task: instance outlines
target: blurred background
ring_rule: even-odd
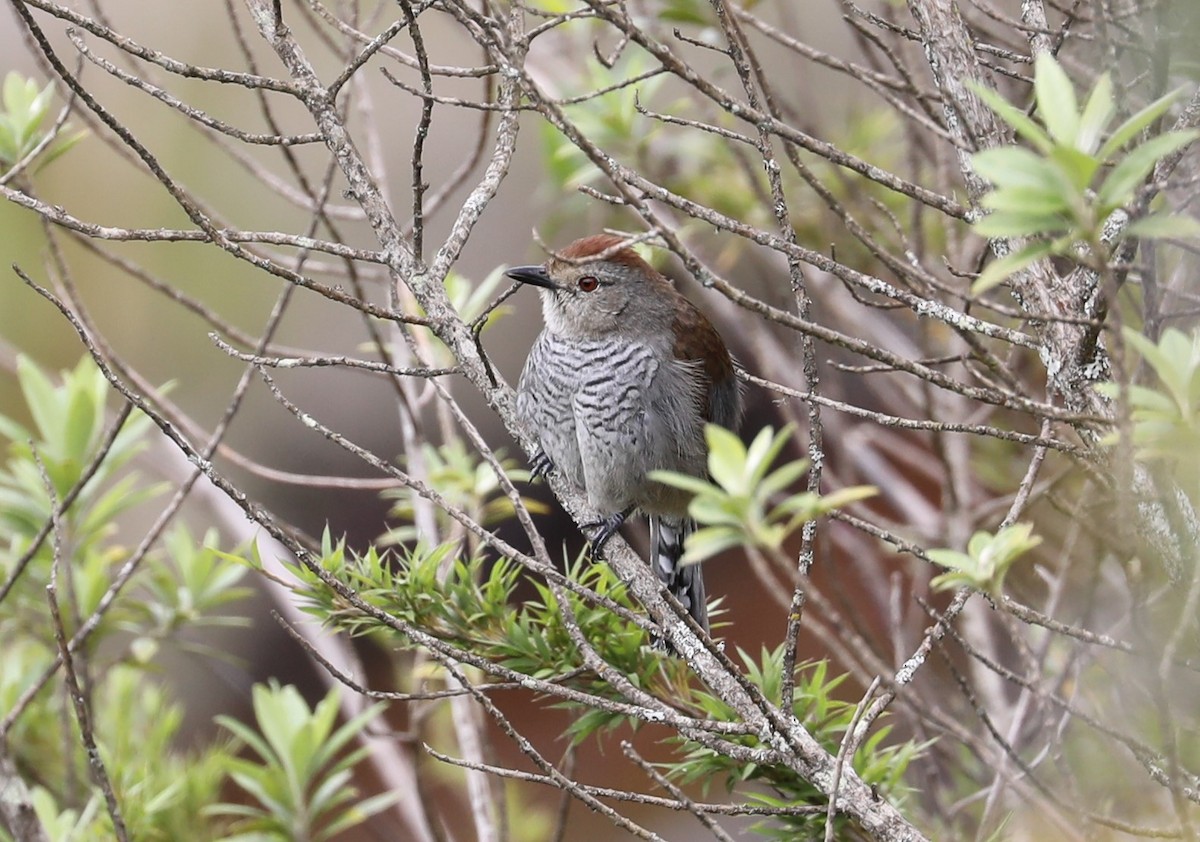
[[[170,388],[170,400],[206,431],[218,421],[244,366],[213,345],[209,323],[71,239],[62,248],[92,319],[114,350],[149,383]],[[232,226],[261,231],[303,232],[309,217],[284,197],[252,184],[248,168],[179,113],[86,63],[80,78],[99,100],[134,131],[167,172]],[[508,177],[476,227],[453,271],[476,285],[503,266],[543,260],[534,232],[553,248],[616,221],[610,212],[546,171],[552,148],[539,115],[524,116]],[[250,686],[271,677],[303,687],[311,699],[323,693],[311,661],[268,615],[272,603],[261,594],[236,608],[251,618],[251,628],[207,632],[205,641],[230,657],[225,661],[163,650],[164,677],[184,701],[187,739],[198,745],[217,736],[214,715],[250,717]],[[129,227],[193,227],[161,185],[93,133],[33,178],[38,197],[87,223]],[[252,335],[261,330],[280,291],[279,281],[202,244],[105,242],[103,246]],[[323,423],[386,458],[403,458],[394,394],[375,374],[311,368],[301,373],[276,372],[287,394]],[[134,41],[177,59],[209,67],[246,68],[228,19],[217,3],[148,7],[136,0],[103,3],[106,24]],[[0,278],[0,412],[28,423],[15,373],[16,354],[28,355],[50,371],[74,367],[85,350],[59,313],[8,270]],[[227,474],[265,507],[312,536],[327,530],[362,548],[388,531],[388,504],[373,490],[311,488],[268,479],[224,459]],[[360,461],[295,422],[263,389],[254,387],[229,430],[225,445],[269,468],[309,475],[368,477],[374,473]],[[412,200],[409,173],[419,100],[390,86],[374,66],[357,77],[359,102],[378,133],[370,152],[393,207],[402,219]],[[753,652],[782,633],[785,615],[740,568],[717,561],[706,568],[710,594],[723,596],[726,641]],[[358,314],[300,290],[276,333],[277,344],[327,354],[363,355],[366,339]],[[473,153],[481,116],[471,109],[437,106],[425,150],[425,179],[438,186]],[[186,102],[242,129],[266,131],[249,91],[164,74],[151,67],[144,75]],[[811,117],[810,131],[836,130],[857,112],[854,90],[835,74],[810,65],[802,84],[786,86],[791,106]],[[531,290],[508,299],[509,315],[485,336],[486,351],[503,377],[514,384],[529,346],[541,327],[540,304]],[[6,201],[0,204],[0,266],[18,265],[43,282],[50,259],[38,216]],[[447,15],[427,14],[422,31],[434,64],[481,65],[480,50]],[[569,719],[517,693],[503,703],[518,728],[552,753]],[[596,784],[620,786],[631,769],[616,745],[625,734],[582,745],[577,765]],[[1,70],[49,83],[11,9],[4,9],[0,34]],[[539,43],[530,59],[539,79],[572,95],[577,57],[561,43]],[[214,490],[200,491],[185,505],[184,516],[197,534],[210,525],[227,530],[223,543],[245,539],[244,527],[231,533]],[[825,9],[794,9],[810,38],[834,52],[854,46]],[[549,502],[551,512],[539,519],[551,548],[564,542],[573,558],[584,541],[542,485],[530,493]],[[494,415],[466,388],[458,396],[496,447],[520,455]],[[141,472],[177,484],[188,466],[165,446],[139,457]],[[621,838],[606,820],[574,806],[569,839]],[[447,198],[448,209],[427,222],[426,243],[439,245],[473,179]],[[238,14],[264,75],[283,76],[284,71],[239,8]],[[288,181],[277,149],[238,144],[238,154]],[[438,78],[438,94],[477,99],[485,94],[479,79]],[[128,514],[118,528],[127,543],[135,543],[155,513],[153,503]],[[283,96],[275,103],[283,131],[310,131],[308,116]],[[704,162],[689,160],[686,147],[655,151],[683,178],[701,173]],[[343,243],[369,248],[375,243],[362,218],[339,221]],[[292,147],[301,166],[318,179],[328,155],[322,146]],[[557,807],[558,793],[529,786],[527,796],[548,826]],[[316,39],[313,13],[287,7],[287,21],[301,40]],[[663,266],[706,310],[721,305],[675,266]],[[750,392],[746,429],[752,433],[771,415],[767,399]],[[391,839],[386,818],[343,835],[347,839]],[[676,839],[664,811],[632,809],[630,813]],[[46,27],[62,59],[73,68],[75,51],[60,27]],[[650,760],[666,733],[647,726],[635,739]],[[728,261],[746,258],[728,236],[712,235],[712,247]],[[520,763],[520,754],[507,740],[497,738],[498,763]],[[381,273],[366,278],[370,299],[387,302]],[[751,255],[743,283],[762,289],[755,277],[779,268],[756,266]],[[647,527],[640,519],[625,532],[644,553]],[[459,833],[470,827],[465,811],[444,810]],[[753,340],[737,335],[732,317],[724,327],[734,348]],[[435,777],[458,780],[457,770],[435,770]],[[331,57],[322,71],[329,77],[338,69]],[[504,529],[505,538],[519,540],[519,530]],[[453,800],[456,787],[445,787],[441,796]],[[359,649],[371,665],[371,645]],[[812,657],[822,649],[806,640]]]
[[[207,244],[126,242],[63,237],[60,254],[98,333],[145,383],[165,390],[198,442],[217,425],[246,366],[216,346],[202,308],[236,334],[259,337],[284,283]],[[925,546],[962,546],[980,524],[996,524],[1027,467],[1030,448],[991,438],[933,435],[836,412],[825,415],[826,486],[875,485],[879,497],[857,511]],[[954,148],[935,132],[917,135],[888,99],[829,67],[825,57],[861,64],[881,78],[895,72],[865,34],[843,20],[846,3],[746,3],[767,24],[821,50],[814,60],[756,29],[755,43],[791,126],[966,203]],[[292,145],[290,166],[275,147],[215,139],[177,111],[79,57],[63,22],[39,15],[54,48],[90,91],[221,226],[259,232],[305,233],[312,217],[295,199],[297,172],[319,184],[330,159],[323,144]],[[929,590],[930,566],[843,522],[830,522],[818,534],[813,584],[826,596],[800,639],[801,659],[830,658],[835,671],[852,673],[837,696],[857,702],[875,672],[870,659],[898,668],[949,597]],[[329,533],[362,550],[398,526],[378,488],[301,482],[295,476],[378,480],[370,466],[303,426],[255,381],[215,458],[221,470],[254,500],[310,537]],[[593,167],[536,113],[524,113],[510,169],[452,269],[460,289],[504,290],[495,277],[505,266],[542,261],[545,250],[610,226],[639,231],[638,222],[578,188],[603,188]],[[759,158],[700,133],[669,130],[638,111],[646,107],[719,122],[687,86],[657,76],[576,107],[571,116],[607,152],[697,202],[766,229],[775,224]],[[899,284],[900,275],[849,232],[830,201],[866,223],[897,259],[923,265],[957,296],[985,259],[985,243],[965,226],[814,157],[806,159],[833,200],[795,179],[787,183],[796,240],[859,271]],[[197,747],[218,737],[217,714],[251,720],[251,686],[274,677],[320,699],[326,686],[309,656],[270,618],[277,599],[252,575],[255,595],[235,606],[249,626],[207,631],[200,641],[227,656],[219,660],[168,647],[156,656],[164,681],[184,703],[184,742]],[[15,263],[40,283],[60,276],[41,218],[11,201],[0,203],[0,408],[0,414],[31,424],[17,380],[18,354],[51,371],[73,368],[85,351],[57,310],[6,268]],[[195,228],[175,199],[99,126],[75,114],[70,123],[90,133],[46,169],[26,175],[22,188],[88,224],[137,228]],[[242,39],[262,76],[288,77],[242,7],[216,3],[148,4],[130,0],[88,0],[78,13],[166,56],[204,67],[250,70]],[[421,75],[385,52],[357,72],[347,122],[398,219],[410,218],[413,145],[422,101],[384,78],[382,66],[413,87]],[[404,464],[406,436],[393,387],[375,373],[332,367],[272,372],[285,394],[323,424],[382,457]],[[1036,420],[862,367],[863,359],[821,344],[822,394],[861,409],[1038,434]],[[804,269],[816,321],[904,357],[962,362],[965,345],[946,325],[885,305],[827,273]],[[424,146],[424,179],[435,192],[482,151],[484,157],[426,220],[424,257],[431,260],[487,162],[498,117],[493,113],[438,101]],[[544,90],[565,100],[646,70],[649,60],[608,31],[568,25],[533,44],[527,65]],[[804,390],[800,337],[745,312],[655,250],[648,254],[715,322],[749,371]],[[729,552],[705,566],[710,597],[720,596],[726,652],[776,646],[783,636],[788,611],[769,578],[749,574],[744,558]],[[797,306],[787,264],[777,253],[699,222],[680,226],[705,264],[757,297],[785,310]],[[360,313],[298,288],[274,336],[276,348],[302,353],[369,357],[371,338]],[[285,20],[326,82],[341,72],[344,37],[326,13],[375,35],[397,18],[395,4],[283,4]],[[269,132],[253,90],[174,76],[84,34],[95,52],[200,110],[247,131]],[[646,725],[581,744],[573,768],[590,783],[618,787],[645,786],[618,746],[629,738],[650,761],[665,757],[668,730]],[[536,295],[525,289],[503,302],[504,314],[481,340],[498,373],[512,385],[542,321]],[[571,716],[521,691],[496,697],[514,725],[557,761]],[[481,67],[488,59],[454,18],[435,9],[420,16],[428,59],[437,66]],[[217,490],[200,482],[182,512],[195,534],[216,526],[224,550],[257,534]],[[747,441],[765,424],[799,423],[790,458],[804,456],[810,432],[803,403],[750,386],[742,435]],[[362,261],[352,290],[337,258],[316,252],[304,270],[311,279],[387,307],[389,280],[379,264]],[[431,787],[404,798],[434,798],[453,838],[472,838],[458,771],[421,756]],[[0,10],[0,72],[53,81],[11,7]],[[1098,514],[1089,504],[1067,513],[1047,493],[1030,516],[1049,538],[1039,562],[1057,571],[1066,532]],[[520,839],[544,839],[557,818],[560,792],[514,784],[510,808],[522,816]],[[317,236],[368,251],[379,246],[338,175],[329,184],[336,237],[323,228]],[[964,615],[964,625],[1001,664],[1018,664],[1025,654],[978,599]],[[450,378],[455,395],[493,447],[523,462],[521,451],[470,384]],[[679,1],[654,10],[665,38],[676,26],[701,43],[719,40],[706,4]],[[528,492],[547,506],[538,519],[549,546],[575,558],[584,541],[543,484]],[[373,685],[388,686],[411,661],[366,640],[354,649]],[[161,440],[136,459],[139,472],[177,486],[189,465]],[[622,811],[669,839],[694,839],[692,817],[633,805]],[[1007,348],[1004,372],[1032,394],[1043,395],[1044,377],[1036,352]],[[436,75],[437,96],[475,102],[495,96],[488,76]],[[563,839],[625,839],[609,822],[575,805]],[[721,55],[691,47],[687,59],[718,84],[741,93],[736,72]],[[290,98],[267,93],[282,134],[312,131],[311,117]],[[1184,67],[1195,48],[1194,8],[1166,3]],[[117,525],[120,542],[135,546],[158,512],[153,502],[124,514]],[[1067,459],[1052,452],[1047,461],[1056,491],[1077,492],[1082,481]],[[386,812],[339,839],[398,839]],[[958,684],[940,662],[927,668],[920,692],[933,697]],[[1121,577],[1119,565],[1076,574],[1093,596]],[[495,731],[493,764],[522,767],[520,749]],[[1121,616],[1126,604],[1095,599],[1081,615],[1100,622]],[[1022,91],[1028,66],[997,54],[1004,82]],[[928,738],[938,729],[917,715],[898,726],[897,738]],[[1030,601],[1047,595],[1046,578],[1034,572],[1013,579]],[[425,394],[416,423],[434,437],[442,418]],[[444,711],[422,734],[448,749],[451,726]],[[955,785],[934,763],[922,768],[931,793]],[[870,657],[836,644],[847,628],[873,647]],[[1087,527],[1071,550],[1085,556],[1106,537]],[[923,67],[920,43],[902,42],[897,60]],[[643,555],[648,537],[640,519],[624,532]],[[415,727],[398,704],[387,722],[401,731]],[[899,18],[897,3],[867,4],[885,20]],[[499,532],[522,549],[528,544],[514,523]],[[992,676],[993,701],[1017,698]],[[1076,76],[1096,57],[1085,48],[1074,59]],[[753,819],[721,820],[727,830],[744,832]],[[560,14],[567,5],[546,0],[532,8]],[[295,250],[263,246],[271,254],[292,257]],[[619,55],[611,72],[597,57]],[[1016,16],[1016,0],[995,6]]]

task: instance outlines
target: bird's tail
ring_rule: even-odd
[[[691,518],[674,518],[662,516],[651,516],[651,564],[657,576],[707,634],[709,630],[705,589],[700,564],[685,565],[681,563],[685,538],[697,527]]]

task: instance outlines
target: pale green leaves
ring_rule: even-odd
[[[5,592],[0,631],[5,656],[0,659],[0,711],[16,711],[19,699],[44,676],[57,653],[51,615],[47,610],[47,584],[57,575],[65,636],[72,637],[86,620],[92,632],[83,650],[89,662],[87,700],[92,728],[110,774],[131,839],[224,839],[225,823],[198,817],[198,806],[218,799],[228,745],[183,751],[177,736],[183,709],[173,703],[159,676],[159,649],[169,644],[191,652],[209,653],[204,636],[188,634],[205,626],[237,626],[245,623],[226,608],[248,592],[238,585],[245,570],[199,542],[178,519],[155,548],[138,560],[137,575],[117,594],[112,585],[132,553],[117,530],[127,511],[156,493],[129,464],[146,443],[151,421],[136,411],[111,439],[113,421],[105,406],[110,390],[103,374],[86,355],[79,365],[54,377],[23,356],[15,365],[22,400],[11,400],[18,418],[0,417],[0,576]],[[32,698],[7,738],[12,757],[35,757],[42,789],[35,794],[35,809],[51,840],[114,839],[102,794],[70,770],[88,768],[66,694],[54,692]],[[66,512],[60,509],[73,491],[78,491]]]
[[[370,750],[365,744],[347,753],[342,751],[381,713],[382,705],[373,705],[335,730],[339,711],[338,691],[335,687],[311,710],[294,686],[255,685],[252,696],[258,732],[231,717],[218,717],[217,722],[232,733],[258,757],[254,760],[231,759],[231,778],[261,806],[227,803],[209,809],[212,814],[244,818],[240,833],[226,838],[233,840],[291,839],[300,838],[317,841],[331,838],[395,803],[403,793],[393,792],[356,802],[352,784],[353,768]]]
[[[76,839],[84,839],[89,832],[94,832],[96,824],[104,809],[102,796],[97,791],[79,810],[63,807],[57,804],[53,794],[42,787],[35,787],[31,794],[31,800],[37,819],[47,838],[52,842],[69,842]]]
[[[654,126],[641,118],[638,112],[638,102],[650,102],[666,80],[666,75],[655,74],[656,63],[645,51],[625,50],[611,69],[595,61],[579,63],[572,72],[557,79],[564,95],[585,97],[587,101],[569,109],[570,119],[580,134],[616,160],[635,160],[642,155]],[[574,191],[578,186],[602,181],[601,170],[577,145],[547,121],[541,129],[545,153],[544,166],[553,184],[560,189]],[[637,84],[619,85],[621,81],[645,76]],[[583,49],[589,49],[590,39],[579,43]],[[592,96],[590,92],[611,89],[599,96]]]
[[[1133,426],[1132,435],[1136,456],[1144,460],[1156,460],[1176,468],[1183,467],[1180,478],[1194,484],[1200,479],[1200,366],[1200,332],[1188,335],[1176,329],[1165,330],[1157,344],[1133,330],[1125,329],[1123,335],[1127,343],[1136,349],[1158,377],[1158,388],[1135,385],[1128,386],[1127,396],[1131,406]],[[1116,399],[1121,391],[1116,383],[1107,383],[1097,387],[1104,395]]]
[[[33,425],[29,430],[12,418],[0,414],[0,439],[9,439],[8,460],[0,472],[0,508],[6,513],[0,520],[0,540],[20,548],[35,535],[49,517],[55,502],[60,502],[80,480],[98,450],[106,429],[105,406],[108,393],[108,381],[87,356],[73,370],[61,372],[62,384],[57,384],[30,359],[19,355],[17,362],[18,382]],[[157,493],[158,487],[139,484],[135,475],[127,473],[117,478],[118,471],[144,447],[149,418],[139,413],[132,415],[105,454],[105,458],[64,518],[78,550],[87,551],[113,529],[113,522],[119,514]],[[51,483],[48,490],[42,471]]]
[[[148,665],[156,655],[161,641],[173,638],[184,628],[214,627],[239,627],[251,625],[247,618],[223,612],[226,606],[251,595],[254,591],[239,584],[247,570],[240,560],[216,549],[218,533],[211,529],[199,540],[180,522],[164,537],[168,557],[152,565],[142,574],[140,599],[128,608],[129,617],[120,624],[126,632],[138,635],[130,642],[131,652],[136,663]],[[225,658],[224,652],[186,638],[176,641],[185,651]]]
[[[450,506],[469,513],[483,525],[492,526],[516,514],[511,500],[503,494],[499,478],[492,465],[467,448],[463,442],[456,440],[436,447],[427,443],[420,446],[420,453],[429,482]],[[423,537],[415,525],[417,508],[420,504],[420,495],[410,487],[401,487],[382,492],[384,499],[394,500],[389,516],[402,522],[390,529],[379,542],[384,545],[403,543]],[[508,479],[517,482],[529,481],[530,474],[500,452],[496,456]],[[527,511],[537,514],[547,511],[546,506],[535,499],[522,497]],[[438,516],[448,528],[452,519],[438,508]]]
[[[1073,85],[1059,64],[1049,54],[1041,53],[1035,63],[1035,93],[1038,106],[1038,112],[1051,136],[1057,144],[1072,145],[1076,142],[1080,124],[1080,117]]]
[[[1116,113],[1113,84],[1107,73],[1100,77],[1080,110],[1074,87],[1058,62],[1044,53],[1035,62],[1035,97],[1040,124],[988,88],[974,86],[975,93],[1033,148],[1010,146],[984,150],[972,156],[974,170],[993,185],[980,204],[990,213],[975,223],[975,231],[992,239],[1029,238],[1033,241],[991,263],[976,282],[973,292],[985,291],[1014,273],[1050,255],[1099,257],[1101,227],[1113,212],[1128,205],[1159,161],[1200,137],[1198,131],[1169,131],[1151,138],[1120,156],[1119,152],[1164,114],[1179,91],[1155,100],[1109,133],[1109,126]],[[1187,216],[1153,214],[1128,225],[1122,237],[1200,237],[1200,222]]]
[[[1040,544],[1043,539],[1032,534],[1032,524],[1014,524],[994,534],[984,531],[976,532],[970,540],[965,553],[948,549],[932,549],[927,553],[932,561],[950,570],[933,578],[930,583],[936,591],[968,586],[995,595],[1002,593],[1004,578],[1014,562],[1021,556]]]
[[[6,172],[38,147],[43,142],[49,129],[44,124],[48,115],[54,88],[51,84],[40,90],[32,79],[23,79],[16,71],[6,74],[1,95],[3,108],[0,112],[0,173]],[[45,165],[62,154],[85,136],[86,132],[82,131],[70,135],[50,146],[43,154],[41,166]]]
[[[503,268],[496,268],[481,281],[477,282],[455,271],[447,272],[443,283],[448,301],[464,322],[478,327],[478,334],[489,329],[504,316],[511,312],[511,308],[502,304],[489,309],[500,288],[506,281]],[[457,363],[457,358],[433,330],[428,333],[433,365],[452,367]],[[369,352],[374,352],[374,346],[369,342],[363,346]],[[419,315],[427,315],[423,309],[418,307]],[[398,357],[404,357],[405,353],[398,353]],[[482,319],[482,324],[475,324]]]
[[[683,563],[697,563],[731,547],[746,545],[777,551],[785,539],[802,524],[835,509],[876,493],[872,487],[851,487],[824,496],[809,492],[789,495],[774,505],[771,499],[782,493],[808,470],[808,460],[792,461],[771,472],[771,465],[791,438],[791,428],[785,428],[776,434],[771,427],[764,428],[747,448],[737,436],[722,427],[710,424],[706,429],[710,481],[674,472],[656,471],[651,473],[651,479],[694,493],[688,512],[702,527],[688,538]]]

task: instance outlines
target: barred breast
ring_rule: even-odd
[[[673,359],[647,343],[627,340],[574,340],[544,331],[535,342],[518,384],[517,417],[568,481],[588,494],[590,504],[604,512],[617,512],[636,506],[649,513],[668,512],[682,514],[686,508],[686,497],[645,477],[650,470],[665,469],[702,475],[704,458],[699,373],[693,365]]]

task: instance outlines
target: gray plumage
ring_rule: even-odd
[[[517,419],[541,448],[535,468],[555,467],[567,482],[585,492],[592,507],[609,516],[593,543],[600,546],[635,508],[649,516],[651,526],[653,570],[700,625],[708,631],[704,584],[699,566],[679,565],[685,538],[695,526],[687,515],[688,493],[650,480],[647,473],[662,469],[704,477],[707,457],[703,428],[708,420],[732,429],[740,416],[739,389],[728,350],[709,321],[664,278],[613,236],[601,235],[574,242],[541,267],[515,267],[509,276],[540,287],[546,325],[531,349],[517,387]]]

